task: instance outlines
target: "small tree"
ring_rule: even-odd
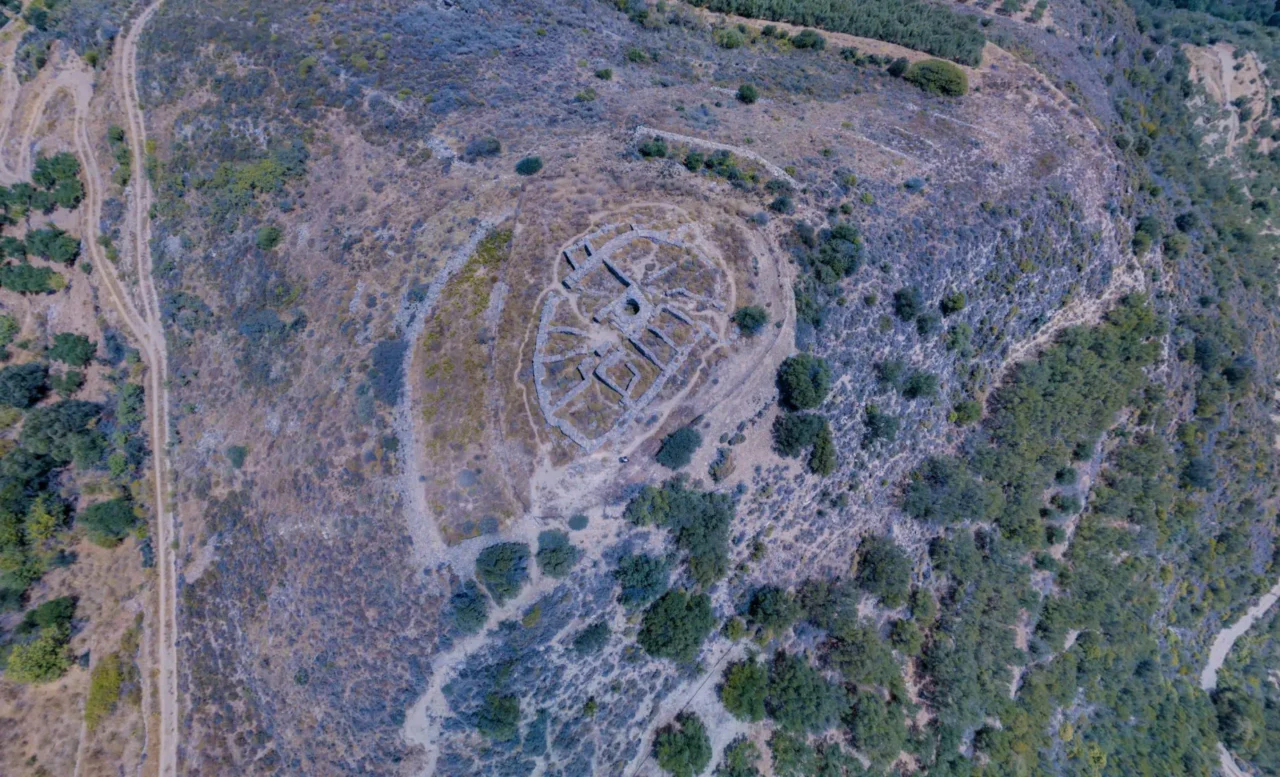
[[[77,521],[86,528],[90,540],[103,547],[112,547],[120,542],[136,524],[137,518],[134,513],[132,504],[127,498],[118,498],[109,501],[96,504],[82,511],[77,517]]]
[[[966,74],[959,66],[945,60],[929,59],[911,65],[904,75],[904,79],[929,93],[947,96],[962,96],[967,93],[968,85]]]
[[[283,234],[282,230],[276,225],[266,225],[258,229],[255,236],[255,241],[258,248],[264,251],[268,251],[275,248],[280,244]]]
[[[516,596],[528,576],[529,547],[524,543],[509,542],[492,545],[482,550],[477,557],[476,566],[477,575],[497,604],[502,605],[506,600]]]
[[[38,637],[31,642],[14,646],[8,660],[5,670],[6,677],[16,682],[41,684],[54,681],[63,676],[73,661],[68,648],[70,637],[70,628],[65,626],[52,626],[43,629]]]
[[[831,434],[829,425],[824,418],[823,423],[814,442],[807,464],[809,471],[822,477],[830,476],[835,470],[838,464],[836,450]]]
[[[0,404],[10,407],[24,409],[32,406],[47,394],[48,369],[45,365],[37,363],[7,366],[0,370]]]
[[[733,315],[732,319],[742,333],[747,336],[754,336],[760,333],[769,320],[767,311],[762,306],[745,306],[737,309]]]
[[[804,29],[792,39],[792,45],[799,49],[811,49],[815,51],[820,51],[826,48],[826,39],[813,29]]]
[[[765,700],[768,690],[768,669],[750,656],[745,660],[733,663],[726,668],[719,689],[720,699],[726,710],[740,720],[754,722],[762,720],[765,714]]]
[[[487,623],[488,607],[487,599],[484,593],[474,581],[468,580],[451,596],[451,612],[454,623],[462,632],[470,634],[478,632]]]
[[[741,102],[748,105],[753,104],[758,100],[758,92],[755,86],[748,83],[743,83],[737,91],[737,99]]]
[[[902,77],[907,71],[910,65],[909,60],[904,57],[900,57],[893,60],[888,66],[887,71],[891,76],[898,78]]]
[[[922,294],[917,287],[903,287],[893,293],[893,309],[896,316],[903,321],[909,321],[916,318],[922,311],[924,306]]]
[[[491,693],[486,696],[484,703],[477,715],[477,729],[484,735],[494,741],[506,741],[517,738],[520,715],[519,697],[513,696],[506,696],[495,693]]]
[[[621,557],[613,574],[622,588],[618,598],[619,603],[626,607],[634,607],[643,606],[665,592],[668,584],[669,566],[666,560],[645,554],[633,554]]]
[[[910,563],[901,549],[892,539],[879,536],[871,536],[864,540],[859,550],[857,581],[863,589],[879,597],[885,607],[896,608],[905,602],[910,583]]]
[[[669,469],[676,470],[688,465],[691,460],[693,454],[702,443],[701,435],[691,427],[681,427],[664,438],[660,448],[655,457],[658,462]]]
[[[580,654],[593,654],[599,652],[607,643],[611,634],[610,627],[606,621],[600,620],[585,628],[573,638],[573,649]]]
[[[798,608],[791,596],[785,589],[775,586],[763,586],[753,594],[748,610],[751,620],[769,631],[776,633],[787,630],[798,615]]]
[[[675,721],[659,730],[654,739],[653,752],[659,766],[676,777],[693,777],[703,772],[710,763],[712,756],[711,744],[704,725],[698,716],[691,712],[683,712],[676,716]]]
[[[96,351],[96,343],[83,335],[68,333],[59,333],[55,335],[53,345],[45,352],[49,359],[65,363],[73,367],[83,367],[89,364]]]
[[[681,662],[688,662],[694,659],[704,639],[716,625],[709,598],[706,594],[690,595],[680,589],[668,592],[658,599],[645,611],[637,640],[649,655],[658,658],[667,658]]]
[[[529,156],[520,160],[515,167],[515,171],[522,176],[531,176],[541,171],[543,167],[543,163],[540,157],[536,156]]]
[[[580,557],[580,550],[569,542],[569,537],[565,532],[554,530],[548,530],[540,533],[538,538],[539,546],[536,556],[536,561],[542,573],[555,578],[561,578],[566,577]]]
[[[780,365],[777,375],[777,385],[780,391],[781,403],[790,409],[801,410],[816,408],[824,401],[830,388],[832,378],[830,369],[825,360],[806,353],[789,357]]]

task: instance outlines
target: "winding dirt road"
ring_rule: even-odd
[[[155,547],[158,577],[158,618],[149,633],[155,647],[157,678],[146,686],[155,690],[160,723],[156,738],[159,777],[177,777],[178,697],[176,642],[176,529],[169,501],[171,476],[168,457],[169,401],[167,382],[167,350],[152,273],[149,216],[153,195],[145,173],[145,127],[137,95],[137,44],[140,34],[163,0],[156,0],[139,15],[121,41],[114,73],[126,109],[133,175],[128,196],[127,251],[135,262],[140,308],[119,278],[116,266],[105,257],[98,241],[104,186],[86,121],[93,89],[75,88],[75,144],[85,172],[86,196],[82,227],[83,243],[111,301],[140,350],[147,368],[145,389],[152,468],[153,495],[156,518]]]

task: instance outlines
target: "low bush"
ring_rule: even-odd
[[[525,543],[508,542],[492,545],[482,550],[477,557],[476,572],[478,577],[497,604],[501,605],[518,594],[528,575],[529,548]]]
[[[132,503],[126,498],[119,498],[93,505],[81,512],[77,517],[77,522],[86,528],[89,537],[94,543],[104,547],[112,547],[125,537],[137,522]]]
[[[947,96],[964,96],[968,89],[967,74],[958,66],[945,60],[929,59],[914,64],[904,73],[904,79],[929,93]]]
[[[767,324],[769,319],[767,311],[763,307],[752,305],[738,308],[733,315],[732,320],[743,334],[750,337],[759,334]]]
[[[682,468],[690,463],[693,453],[701,446],[702,438],[697,430],[686,426],[676,430],[665,437],[655,458],[658,462],[669,469],[676,470]]]
[[[540,157],[536,156],[529,156],[520,160],[515,167],[515,171],[522,176],[531,176],[541,171],[543,167],[543,163]]]
[[[568,575],[580,557],[580,550],[569,542],[569,537],[565,532],[554,530],[548,530],[540,533],[538,539],[539,547],[535,557],[539,568],[543,574],[556,578],[562,578]]]

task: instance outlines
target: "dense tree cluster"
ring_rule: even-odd
[[[712,756],[711,743],[701,719],[693,712],[683,712],[676,716],[674,722],[659,729],[654,739],[653,754],[659,766],[676,777],[693,777],[703,772],[709,764]]]
[[[832,377],[830,368],[824,359],[804,352],[785,359],[778,369],[776,382],[780,393],[780,403],[786,408],[792,410],[806,410],[818,407],[825,399],[831,387]]]
[[[625,607],[632,608],[646,605],[666,591],[670,570],[667,560],[645,554],[626,554],[619,560],[613,574],[621,588],[618,598],[619,603]]]
[[[485,548],[478,554],[476,562],[476,574],[496,603],[501,605],[511,598],[516,597],[528,576],[529,547],[525,543],[508,542],[492,545]]]
[[[734,503],[728,495],[687,489],[684,479],[674,478],[659,488],[647,485],[627,506],[623,516],[634,524],[642,526],[653,524],[667,528],[672,534],[677,546],[686,553],[687,565],[694,580],[701,585],[709,585],[724,576],[728,569],[728,530],[734,516]]]
[[[702,593],[690,594],[681,590],[671,590],[661,596],[644,612],[637,640],[649,655],[658,658],[667,658],[680,662],[689,662],[695,659],[703,641],[716,626],[709,597]]]
[[[868,0],[856,3],[809,0],[696,0],[694,4],[718,12],[754,18],[785,22],[886,41],[974,66],[980,63],[985,39],[974,17],[958,15],[943,8],[914,0]]]

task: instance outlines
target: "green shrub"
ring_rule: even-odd
[[[817,732],[825,730],[836,724],[849,707],[847,695],[841,686],[827,681],[820,672],[812,667],[803,656],[792,656],[779,650],[770,666],[768,694],[765,705],[768,715],[784,729],[800,732]]]
[[[658,463],[669,469],[676,470],[682,468],[690,463],[693,454],[701,445],[702,439],[697,430],[686,426],[678,429],[665,437],[655,457]]]
[[[658,658],[666,658],[681,662],[689,662],[695,659],[703,641],[716,626],[709,597],[705,594],[689,594],[680,590],[671,590],[659,597],[644,613],[637,640],[649,655]]]
[[[904,79],[929,93],[947,96],[964,96],[968,89],[967,74],[958,66],[945,60],[931,59],[915,63],[905,72]]]
[[[961,311],[965,308],[967,300],[965,294],[957,291],[944,295],[939,304],[939,309],[943,316],[950,316]]]
[[[52,376],[50,380],[50,385],[57,393],[65,398],[70,398],[75,394],[84,386],[86,378],[83,372],[74,370],[70,370],[65,373]]]
[[[569,537],[565,532],[554,530],[547,530],[540,533],[538,539],[539,547],[535,557],[539,568],[543,574],[556,578],[562,578],[568,575],[580,557],[580,550],[569,542]]]
[[[487,622],[488,612],[488,603],[485,594],[475,582],[468,580],[451,596],[450,603],[451,616],[456,627],[464,633],[471,634],[480,631]]]
[[[64,626],[54,626],[43,629],[36,639],[27,643],[15,645],[10,653],[4,675],[13,682],[38,684],[51,682],[62,677],[73,662],[69,651],[70,629]]]
[[[762,720],[765,715],[765,701],[768,691],[768,669],[752,657],[729,664],[723,674],[723,678],[718,690],[721,701],[727,711],[739,720],[754,722]]]
[[[575,514],[569,518],[567,523],[569,530],[578,531],[585,529],[588,524],[588,517],[584,514]]]
[[[789,409],[800,410],[816,408],[824,401],[830,389],[832,378],[830,369],[825,360],[805,353],[786,358],[779,367],[776,380],[780,395],[780,403]]]
[[[123,685],[124,675],[121,659],[119,653],[110,653],[92,668],[89,689],[84,708],[84,721],[89,731],[94,731],[114,708]]]
[[[923,297],[919,289],[915,287],[903,287],[893,293],[893,309],[896,316],[903,321],[909,321],[915,319],[924,309]]]
[[[742,333],[747,336],[754,336],[761,332],[769,320],[767,311],[763,307],[752,305],[738,308],[733,315],[732,319]]]
[[[754,593],[749,604],[748,613],[752,621],[771,632],[780,633],[788,629],[799,613],[798,608],[790,594],[785,589],[775,586],[763,586]]]
[[[864,424],[865,430],[861,442],[863,448],[867,448],[879,441],[890,442],[894,441],[900,426],[900,420],[896,417],[881,410],[877,405],[867,404],[864,413]]]
[[[981,403],[972,399],[966,399],[958,402],[953,406],[951,417],[952,422],[958,425],[963,426],[975,423],[982,419],[983,407]]]
[[[101,433],[89,428],[89,424],[98,418],[101,413],[101,407],[94,403],[77,400],[63,400],[54,404],[32,408],[28,413],[20,435],[21,444],[32,453],[48,456],[60,464],[72,461],[75,451],[91,440],[101,437]]]
[[[755,86],[748,83],[743,83],[739,88],[736,95],[737,99],[741,102],[748,105],[753,104],[758,100],[758,92]]]
[[[522,176],[531,176],[541,171],[543,167],[543,163],[540,157],[536,156],[530,156],[522,159],[516,164],[515,171]]]
[[[703,724],[695,713],[683,712],[677,715],[673,723],[659,729],[654,738],[653,752],[659,767],[677,777],[693,777],[702,773],[710,763],[713,754],[710,740]]]
[[[258,229],[256,233],[255,240],[257,247],[264,251],[269,251],[277,247],[283,239],[283,231],[277,225],[266,225]]]
[[[497,693],[489,693],[477,715],[477,729],[486,737],[495,742],[502,742],[517,738],[519,733],[520,706],[518,697],[501,695]]]
[[[0,404],[13,408],[26,409],[42,399],[47,393],[48,370],[45,365],[38,363],[6,366],[0,370]]]
[[[236,445],[227,447],[226,452],[228,460],[232,467],[238,470],[242,468],[246,462],[248,450],[246,446],[240,445]]]
[[[50,269],[23,263],[0,266],[0,288],[24,294],[36,294],[51,293],[65,287],[67,281],[60,274]]]
[[[97,344],[85,336],[72,333],[59,333],[55,335],[53,344],[46,352],[47,358],[65,363],[73,367],[84,367],[90,363],[96,351]]]
[[[732,28],[727,28],[715,31],[713,38],[719,46],[726,49],[734,49],[742,47],[746,43],[744,35],[736,29]]]
[[[81,241],[58,228],[51,226],[46,228],[33,230],[26,235],[26,251],[28,255],[40,257],[47,260],[69,265],[75,262],[81,252]]]
[[[584,655],[598,653],[607,643],[611,635],[611,631],[607,621],[599,620],[584,629],[573,638],[573,649],[578,653]]]
[[[655,137],[649,140],[641,142],[637,147],[638,153],[645,158],[665,158],[668,154],[668,148],[665,141],[659,137]]]
[[[802,49],[811,49],[817,51],[825,50],[826,44],[826,39],[816,31],[811,29],[804,29],[792,38],[792,44],[795,48]]]
[[[22,620],[16,628],[16,634],[25,635],[53,627],[70,629],[74,618],[77,606],[77,598],[73,596],[63,596],[43,603],[25,612]]]
[[[936,397],[938,393],[938,379],[936,375],[922,370],[914,370],[906,379],[902,391],[904,397],[911,400]]]
[[[889,64],[887,71],[892,77],[901,77],[905,74],[911,64],[908,59],[904,57],[898,57]]]
[[[611,80],[613,76],[613,71],[609,68],[602,68],[596,70],[594,74],[596,78],[607,81]]]
[[[525,543],[508,542],[492,545],[483,549],[477,557],[476,570],[478,577],[496,603],[501,605],[518,594],[528,575],[529,548]]]
[[[464,160],[472,162],[480,158],[498,156],[501,152],[501,143],[496,137],[486,136],[470,141],[466,146],[464,150]]]
[[[119,498],[93,505],[79,513],[76,521],[86,528],[89,538],[96,544],[106,547],[112,547],[125,537],[137,522],[132,503],[127,498]]]
[[[645,605],[666,591],[670,567],[666,560],[645,554],[630,554],[622,557],[613,573],[621,588],[617,601],[625,607],[631,608]]]
[[[860,547],[856,580],[863,589],[878,597],[886,607],[895,608],[905,603],[910,584],[910,562],[899,546],[891,539],[879,536],[872,536],[865,539]]]

